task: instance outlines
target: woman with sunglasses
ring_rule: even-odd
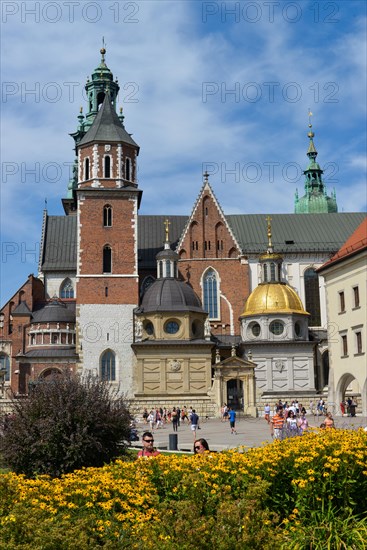
[[[195,440],[194,445],[194,454],[203,454],[208,451],[210,450],[209,447],[208,443],[204,438],[200,438],[200,439]]]
[[[147,457],[152,457],[157,456],[161,453],[156,449],[154,447],[154,438],[152,433],[150,432],[144,432],[142,438],[143,446],[142,450],[139,451],[137,456],[138,458]]]

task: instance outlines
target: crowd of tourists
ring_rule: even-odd
[[[144,408],[142,416],[145,424],[149,424],[151,433],[152,431],[165,428],[167,424],[172,425],[173,432],[177,432],[179,427],[186,424],[194,434],[196,438],[196,431],[201,428],[199,424],[200,420],[199,416],[194,408],[184,406],[181,408],[178,406],[171,409],[164,407],[153,408],[148,412],[148,408]]]
[[[271,416],[271,406],[267,403],[264,408],[264,417],[270,426],[271,434],[274,439],[280,440],[291,437],[297,436],[301,436],[310,428],[306,413],[306,408],[296,400],[292,401],[290,405],[279,400],[275,408],[274,414]],[[327,411],[324,401],[321,398],[317,404],[317,409],[321,414],[325,416],[324,420],[319,427],[322,429],[329,429],[335,427],[332,413]],[[313,413],[312,401],[309,408]]]

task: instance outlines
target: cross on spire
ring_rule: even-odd
[[[171,224],[171,223],[167,218],[164,223],[165,229],[165,241],[168,242],[169,242],[169,227]]]
[[[271,224],[272,218],[268,215],[266,218],[267,224],[267,228],[268,244],[268,248],[271,249],[272,247],[272,242],[271,237],[272,239],[272,233]]]
[[[206,170],[203,175],[204,177],[204,183],[209,183],[208,179],[209,177],[209,173],[206,171],[208,170]]]

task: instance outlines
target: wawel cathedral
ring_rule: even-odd
[[[191,212],[186,216],[138,215],[143,193],[137,180],[139,146],[125,128],[124,116],[115,110],[119,85],[105,61],[105,52],[102,48],[100,63],[86,83],[87,105],[86,114],[79,113],[77,130],[72,134],[76,154],[72,178],[62,202],[66,214],[56,217],[44,211],[38,277],[32,275],[0,310],[0,367],[2,398],[7,399],[10,388],[19,396],[25,396],[39,380],[65,369],[99,376],[117,386],[132,399],[136,408],[183,405],[196,407],[200,414],[216,415],[223,402],[254,417],[265,401],[296,398],[307,404],[321,395],[327,397],[331,364],[329,354],[327,306],[325,282],[317,270],[333,257],[364,220],[364,213],[338,213],[335,193],[327,195],[310,126],[304,196],[295,198],[295,214],[226,215],[217,200],[206,173]],[[352,376],[338,390],[343,397],[349,386],[361,396],[364,382]]]

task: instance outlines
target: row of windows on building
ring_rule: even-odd
[[[105,155],[103,161],[103,178],[109,179],[109,178],[113,177],[112,172],[112,163],[110,155]],[[124,179],[128,181],[132,181],[131,158],[126,158],[124,168],[125,168],[124,173]],[[88,157],[84,159],[84,180],[87,180],[91,179],[90,160]],[[117,174],[116,177],[120,177]]]
[[[216,243],[216,250],[219,251],[223,251],[224,247],[223,240],[217,240]],[[212,242],[208,240],[204,240],[204,250],[207,251],[207,250],[211,250],[212,246]],[[199,249],[199,242],[198,240],[194,240],[193,242],[192,240],[192,250],[194,251],[198,251]]]
[[[353,330],[353,334],[351,335],[354,341],[354,349],[353,351],[354,355],[359,355],[363,353],[362,330]],[[345,334],[341,334],[341,357],[349,357],[348,340],[348,336],[345,332]]]
[[[360,287],[356,286],[352,288],[352,309],[356,309],[360,307],[360,301],[359,288]],[[346,311],[346,299],[345,292],[340,290],[339,295],[339,313],[345,313]]]
[[[29,345],[32,346],[67,345],[75,345],[75,332],[66,331],[60,330],[54,332],[42,331],[35,333],[29,335]]]
[[[219,278],[217,273],[212,269],[208,269],[204,274],[202,279],[203,291],[203,307],[208,313],[210,319],[220,319],[220,301]],[[311,315],[309,324],[312,326],[321,326],[321,320],[318,276],[314,269],[311,268],[306,270],[304,274],[305,294],[305,305],[306,309]],[[112,249],[110,245],[105,245],[103,249],[103,273],[112,273]],[[62,299],[75,298],[74,289],[71,281],[68,277],[62,284],[60,290],[60,296]],[[164,276],[173,277],[178,275],[170,272],[171,264],[168,260],[164,266],[162,261],[158,267],[159,270],[158,277]],[[150,276],[143,281],[142,288],[143,292],[156,280]],[[359,304],[359,298],[358,287],[355,287],[355,304]]]
[[[99,373],[102,379],[110,381],[116,381],[116,362],[115,353],[110,350],[108,350],[103,353],[101,357]],[[10,381],[10,359],[8,355],[4,353],[0,353],[0,368],[4,373],[4,381],[6,382]]]

